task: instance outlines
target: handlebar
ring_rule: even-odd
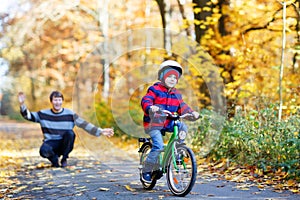
[[[165,116],[169,118],[174,120],[188,118],[188,120],[194,121],[197,120],[192,113],[186,113],[182,115],[180,115],[177,113],[173,113],[167,110],[160,109],[160,110],[154,113],[154,116],[157,116],[156,113],[161,113],[166,115],[162,115],[158,114],[158,117]]]

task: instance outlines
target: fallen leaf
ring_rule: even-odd
[[[42,190],[44,188],[42,187],[35,187],[30,190]]]
[[[289,187],[293,186],[297,184],[295,180],[290,179],[290,180],[287,181],[286,185]]]
[[[296,193],[300,194],[300,189],[291,189],[290,191],[294,193]]]
[[[109,191],[111,189],[102,187],[98,189],[100,190],[98,191]]]
[[[90,178],[97,178],[93,175],[88,175],[85,177]]]
[[[256,194],[261,194],[261,192],[254,192],[251,194],[258,195]]]
[[[137,191],[129,186],[130,185],[125,185],[125,188],[128,190],[133,192],[135,191]]]
[[[265,189],[265,186],[260,184],[257,186],[259,189]]]
[[[125,177],[130,177],[134,175],[132,174],[125,174],[121,176]]]

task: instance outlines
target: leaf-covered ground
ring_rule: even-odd
[[[275,192],[282,193],[286,191],[290,191],[295,194],[300,194],[300,183],[292,179],[284,180],[288,173],[281,171],[273,171],[271,170],[263,172],[262,170],[255,168],[251,166],[242,166],[231,164],[229,165],[226,159],[218,162],[210,162],[205,159],[198,159],[198,173],[211,179],[220,179],[229,181],[237,183],[237,189],[244,190],[248,190],[252,187],[257,187],[261,190],[270,189]]]
[[[139,192],[140,184],[138,180],[129,184],[120,182],[121,177],[116,173],[116,178],[111,178],[107,181],[110,185],[97,185],[95,179],[103,178],[108,173],[113,173],[110,168],[105,167],[99,164],[111,160],[119,161],[123,159],[127,162],[133,160],[132,164],[136,164],[138,147],[136,142],[126,142],[120,139],[95,138],[84,133],[78,132],[74,150],[70,156],[70,166],[65,169],[59,168],[56,169],[50,168],[50,163],[46,160],[40,157],[38,153],[42,138],[39,127],[34,124],[8,122],[5,127],[0,128],[0,199],[34,199],[39,195],[48,195],[48,197],[62,197],[87,195],[86,183],[96,183],[90,184],[89,193],[89,199],[93,199],[92,193],[101,191],[103,192],[108,191],[112,192],[119,197],[127,192],[134,194]],[[218,162],[211,162],[206,159],[198,159],[198,176],[205,180],[211,181],[220,180],[234,182],[236,190],[249,190],[253,187],[257,187],[256,195],[265,190],[271,190],[283,195],[288,198],[289,195],[300,195],[299,189],[300,184],[293,180],[283,180],[287,173],[279,171],[271,171],[263,172],[250,166],[239,166],[228,163],[225,159]],[[73,183],[74,178],[78,181],[79,176],[84,176],[84,183],[79,182]],[[123,179],[127,177],[132,176],[132,172],[127,172],[121,175]],[[164,195],[159,198],[167,197],[170,192],[163,192]],[[111,183],[119,186],[114,189],[111,187]],[[219,184],[218,187],[225,187],[225,184]],[[96,175],[91,175],[92,171]],[[63,180],[59,178],[65,176]]]
[[[50,161],[39,156],[39,148],[42,142],[42,135],[39,127],[37,124],[27,123],[22,123],[2,121],[0,129],[0,199],[34,199],[34,197],[26,196],[15,198],[16,194],[24,192],[27,190],[39,191],[43,192],[43,188],[55,183],[51,181],[53,168],[50,167]],[[99,167],[99,162],[110,160],[116,160],[121,161],[122,159],[131,160],[128,156],[124,159],[124,155],[128,155],[133,158],[135,156],[129,152],[125,154],[123,153],[130,148],[130,144],[122,149],[118,147],[123,147],[122,143],[115,138],[109,139],[105,137],[96,138],[80,131],[76,131],[77,136],[74,149],[71,153],[69,161],[70,166],[66,168],[72,174],[77,174],[92,168]],[[47,186],[42,186],[34,181],[47,178],[49,179]],[[63,173],[64,169],[56,168],[57,173]],[[23,180],[29,181],[28,179],[33,181],[27,182],[25,186]],[[43,171],[36,173],[40,168]],[[51,190],[55,194],[55,190]],[[75,195],[73,191],[71,195]]]

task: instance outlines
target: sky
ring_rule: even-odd
[[[5,84],[4,84],[6,79],[5,75],[7,72],[9,68],[7,62],[5,62],[1,57],[0,60],[0,94],[1,92],[1,88],[2,90],[5,86]]]
[[[8,64],[6,61],[1,58],[0,59],[0,94],[1,92],[1,87],[3,90],[4,84],[4,80],[6,79],[5,74],[7,73],[8,69],[9,69]],[[6,12],[8,11],[10,6],[12,6],[15,2],[16,4],[17,0],[0,0],[1,4],[0,9],[0,13]]]
[[[0,0],[1,3],[0,4],[1,4],[0,9],[0,13],[3,12],[7,11],[9,7],[10,6],[17,2],[17,0]]]
[[[1,94],[1,89],[4,83],[3,83],[5,78],[4,76],[8,69],[8,66],[6,62],[1,58],[0,59],[0,92]],[[0,13],[7,12],[9,8],[12,4],[16,2],[16,0],[0,0],[1,1],[0,12]]]

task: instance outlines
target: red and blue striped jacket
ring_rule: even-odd
[[[159,107],[164,110],[167,110],[171,112],[176,112],[181,115],[187,113],[193,112],[193,110],[183,101],[181,93],[175,87],[170,91],[160,82],[158,82],[148,88],[146,95],[142,98],[141,103],[142,108],[144,112],[143,123],[146,134],[147,133],[152,130],[160,130],[162,131],[173,132],[172,125],[168,119],[156,118],[151,117],[149,112],[150,106],[155,105]]]

